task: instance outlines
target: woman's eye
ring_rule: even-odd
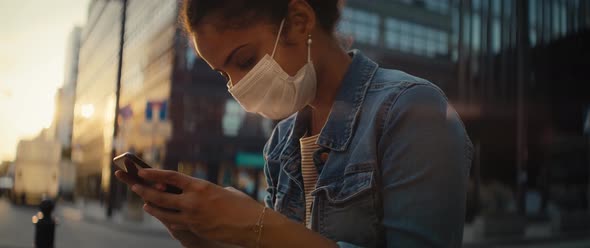
[[[248,59],[238,63],[238,67],[243,70],[251,69],[254,65],[255,61],[255,57],[250,57]]]

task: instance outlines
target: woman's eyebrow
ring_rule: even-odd
[[[240,46],[239,46],[232,51],[227,57],[223,65],[224,68],[226,68],[232,59],[235,54],[242,48],[248,45],[249,44],[244,44]]]

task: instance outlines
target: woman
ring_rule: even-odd
[[[255,247],[460,247],[462,240],[466,187],[472,147],[461,121],[439,88],[425,80],[397,71],[382,68],[358,51],[345,52],[333,34],[339,15],[338,0],[185,0],[182,13],[187,31],[199,55],[215,70],[227,77],[229,91],[245,110],[273,119],[283,119],[276,127],[264,150],[266,162],[265,171],[268,188],[265,207],[234,189],[227,189],[171,171],[143,170],[140,177],[160,183],[153,187],[136,185],[120,170],[116,176],[131,186],[146,202],[145,211],[162,221],[185,247],[224,247],[230,245]],[[182,188],[183,193],[177,196],[163,192],[164,183]]]

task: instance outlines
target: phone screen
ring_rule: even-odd
[[[145,181],[140,177],[138,175],[139,170],[144,169],[153,168],[134,154],[130,153],[125,153],[118,156],[113,159],[114,164],[120,169],[128,174],[128,175],[139,183],[145,185],[152,185],[153,183]],[[178,194],[182,193],[182,190],[176,187],[170,185],[166,185],[166,188],[165,192],[171,193]]]

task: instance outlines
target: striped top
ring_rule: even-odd
[[[305,204],[306,208],[305,215],[305,224],[307,228],[311,229],[311,211],[313,200],[311,193],[316,188],[316,184],[318,180],[318,172],[316,166],[314,162],[313,155],[320,147],[316,144],[319,134],[314,136],[304,137],[300,139],[301,155],[301,166],[302,176],[304,184],[305,198]]]

